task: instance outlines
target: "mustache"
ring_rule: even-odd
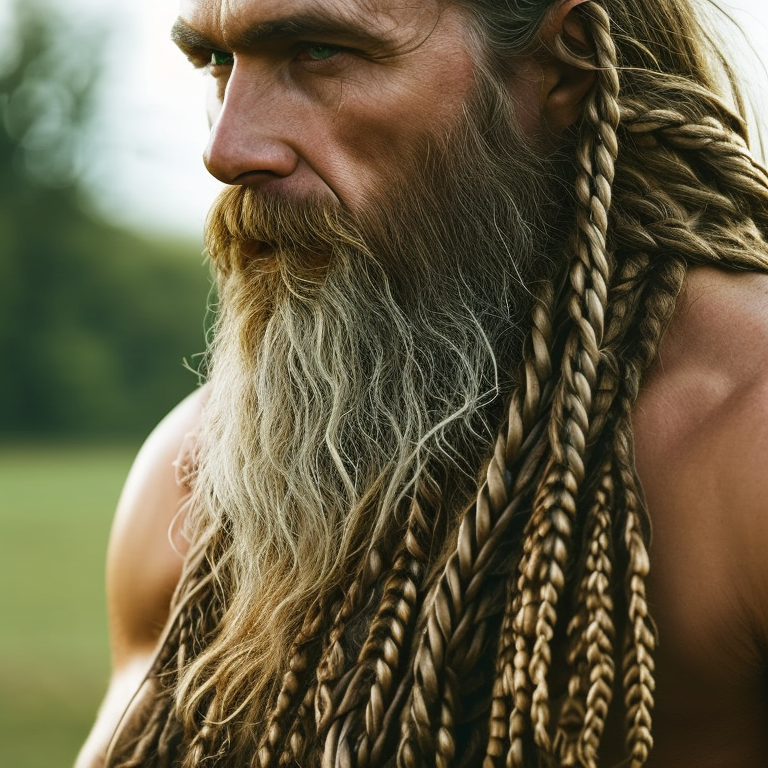
[[[224,188],[213,205],[207,218],[205,244],[215,266],[224,273],[244,268],[254,263],[267,267],[279,255],[282,261],[300,258],[302,264],[326,263],[341,251],[351,248],[364,252],[368,250],[363,237],[351,216],[339,202],[318,197],[288,198],[247,187],[235,186]]]

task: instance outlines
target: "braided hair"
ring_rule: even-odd
[[[217,631],[228,586],[217,580],[225,532],[208,529],[197,532],[137,717],[115,739],[110,766],[313,766],[351,768],[483,765],[487,768],[551,765],[596,768],[609,709],[623,707],[627,755],[633,768],[644,765],[653,746],[654,656],[656,633],[647,602],[649,524],[634,460],[631,414],[644,377],[654,362],[689,267],[700,264],[752,270],[768,270],[768,175],[750,156],[738,93],[721,94],[717,71],[731,74],[685,0],[588,0],[577,8],[594,49],[588,57],[571,53],[560,39],[560,52],[595,70],[595,81],[573,135],[573,213],[562,273],[540,285],[518,376],[474,500],[448,527],[441,472],[425,469],[401,505],[402,528],[369,545],[334,592],[318,596],[288,652],[283,679],[276,682],[269,712],[222,711],[213,683],[177,693],[183,669]],[[460,0],[480,30],[488,56],[485,66],[500,73],[509,57],[530,51],[551,8],[549,0]]]

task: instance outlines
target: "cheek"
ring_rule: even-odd
[[[515,114],[521,129],[525,135],[534,140],[542,139],[542,105],[544,84],[540,67],[534,62],[527,60],[517,60],[513,66],[515,73],[513,80],[509,84],[509,89],[515,105]]]
[[[344,153],[360,170],[364,176],[392,172],[409,159],[427,137],[444,135],[462,116],[462,107],[469,95],[474,84],[474,69],[468,56],[461,55],[457,63],[455,55],[450,64],[440,57],[434,57],[431,62],[413,66],[410,77],[405,76],[348,97],[341,105],[334,120],[334,130],[338,145],[344,148]]]
[[[524,135],[534,140],[542,138],[542,126],[541,113],[538,107],[539,95],[539,87],[531,84],[526,89],[521,98],[515,98],[516,111],[515,111],[519,126]]]

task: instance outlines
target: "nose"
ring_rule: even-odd
[[[256,185],[292,176],[299,164],[299,157],[281,128],[279,96],[260,79],[239,68],[237,63],[230,75],[222,100],[213,93],[209,99],[209,115],[212,125],[209,140],[204,153],[204,162],[209,172],[217,179],[227,184]]]

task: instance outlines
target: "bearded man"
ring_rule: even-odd
[[[108,575],[115,670],[109,692],[77,766],[498,767],[615,765],[712,768],[763,766],[768,754],[768,471],[768,176],[751,158],[731,70],[687,0],[425,0],[405,5],[386,0],[184,0],[172,37],[191,61],[211,74],[209,171],[230,186],[213,208],[206,233],[221,297],[206,385],[167,418],[144,446],[123,493],[110,545]]]

